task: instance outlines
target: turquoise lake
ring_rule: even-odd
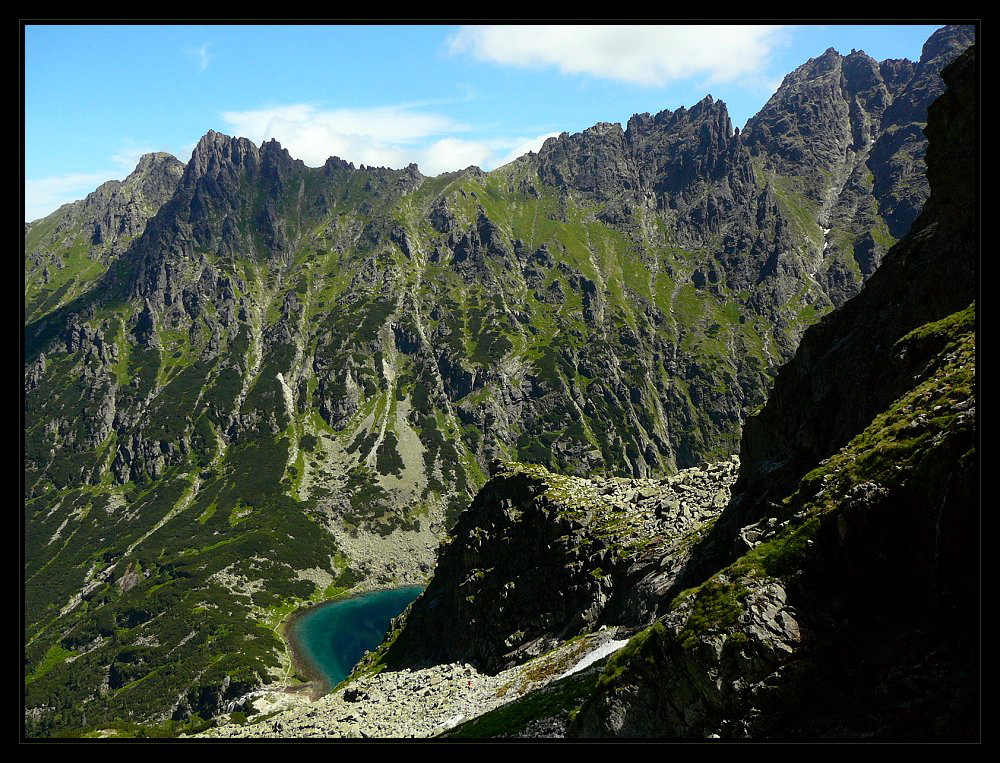
[[[374,592],[317,606],[295,620],[291,627],[289,635],[299,654],[330,686],[334,686],[346,678],[366,650],[371,650],[380,644],[388,628],[390,620],[400,614],[423,590],[419,585]]]

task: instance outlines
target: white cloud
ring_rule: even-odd
[[[429,176],[433,176],[446,172],[459,170],[474,165],[481,167],[489,167],[493,151],[488,142],[467,140],[448,137],[438,140],[419,151],[416,161],[422,173]]]
[[[414,161],[425,175],[431,176],[476,165],[486,169],[508,162],[530,150],[537,150],[549,135],[527,139],[522,136],[483,138],[457,137],[453,133],[469,134],[473,128],[440,114],[418,110],[412,105],[396,105],[354,109],[320,109],[310,104],[289,104],[244,111],[224,111],[223,117],[234,133],[259,143],[274,138],[293,156],[311,166],[320,166],[332,155],[357,164],[402,168]]]
[[[499,160],[494,166],[501,166],[510,162],[529,152],[533,152],[537,153],[546,140],[551,137],[558,137],[559,133],[553,132],[531,138],[524,140],[519,140],[515,146],[509,150],[505,157]]]
[[[186,57],[196,62],[200,72],[206,71],[211,62],[211,57],[209,50],[211,43],[205,42],[199,46],[187,48],[183,51]]]
[[[62,205],[83,198],[109,179],[113,179],[116,174],[114,169],[106,172],[90,173],[73,173],[57,176],[25,181],[25,221],[32,221],[48,215]]]
[[[754,76],[766,65],[768,56],[778,41],[780,27],[768,25],[668,26],[643,25],[543,26],[492,25],[463,27],[450,40],[451,53],[468,53],[480,60],[525,67],[555,66],[565,73],[590,75],[642,85],[657,86],[678,79],[701,75],[711,82],[729,81]]]
[[[292,104],[254,110],[224,112],[222,116],[236,133],[259,143],[272,138],[276,139],[295,157],[312,166],[322,165],[330,155],[365,165],[399,167],[417,159],[418,145],[436,137],[467,130],[465,126],[443,115],[416,111],[405,106],[390,106],[354,109],[338,109],[322,110],[310,104]]]

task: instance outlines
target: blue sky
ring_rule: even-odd
[[[708,94],[727,103],[735,125],[742,127],[776,89],[784,75],[827,48],[864,50],[876,58],[919,58],[922,44],[938,25],[818,26],[739,25],[730,27],[622,26],[525,27],[252,25],[232,26],[29,25],[25,25],[24,74],[25,219],[34,220],[90,192],[105,180],[126,177],[142,153],[165,150],[186,162],[199,138],[210,129],[259,141],[276,137],[295,157],[317,167],[331,154],[361,164],[400,167],[415,161],[428,176],[475,164],[488,170],[539,146],[551,134],[580,131],[599,121],[625,122],[632,114],[689,107]]]

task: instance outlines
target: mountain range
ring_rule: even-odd
[[[799,488],[803,468],[821,469],[919,378],[936,378],[941,352],[970,332],[971,266],[880,265],[886,252],[914,225],[931,192],[923,162],[928,107],[945,91],[939,72],[974,41],[974,28],[957,26],[935,32],[917,63],[829,51],[794,70],[742,132],[733,128],[724,103],[713,100],[548,139],[541,149],[487,174],[475,168],[427,179],[414,164],[404,170],[358,167],[336,158],[310,169],[279,146],[208,132],[185,165],[167,154],[145,155],[132,175],[25,227],[24,513],[26,733],[35,737],[113,727],[175,732],[216,716],[256,686],[289,679],[293,669],[278,627],[288,613],[307,603],[354,591],[429,580],[442,542],[442,559],[502,479],[530,479],[661,478],[742,452],[735,494],[673,582],[658,581],[629,606],[643,611],[628,625],[657,627],[665,595],[698,586],[689,606],[751,586],[710,576],[741,558],[735,550],[747,526],[790,518],[766,508],[791,497],[798,517],[827,473]],[[924,238],[966,224],[960,183],[942,167],[937,187],[955,190],[922,217]],[[582,733],[687,733],[692,729],[607,724],[598,710],[611,688],[578,715]],[[842,308],[807,334],[800,352],[818,359],[782,370],[810,326],[835,308]],[[420,637],[407,635],[386,659],[413,660]],[[835,356],[817,371],[825,350],[841,341],[854,366]],[[899,368],[878,354],[891,345],[908,356]],[[872,296],[894,285],[894,313]],[[621,574],[642,580],[648,571],[623,565]]]

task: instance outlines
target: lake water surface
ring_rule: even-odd
[[[372,650],[381,643],[391,619],[401,613],[423,590],[420,586],[407,587],[373,592],[317,606],[294,620],[290,626],[288,634],[300,658],[308,663],[309,668],[333,687],[345,679],[366,650]]]

